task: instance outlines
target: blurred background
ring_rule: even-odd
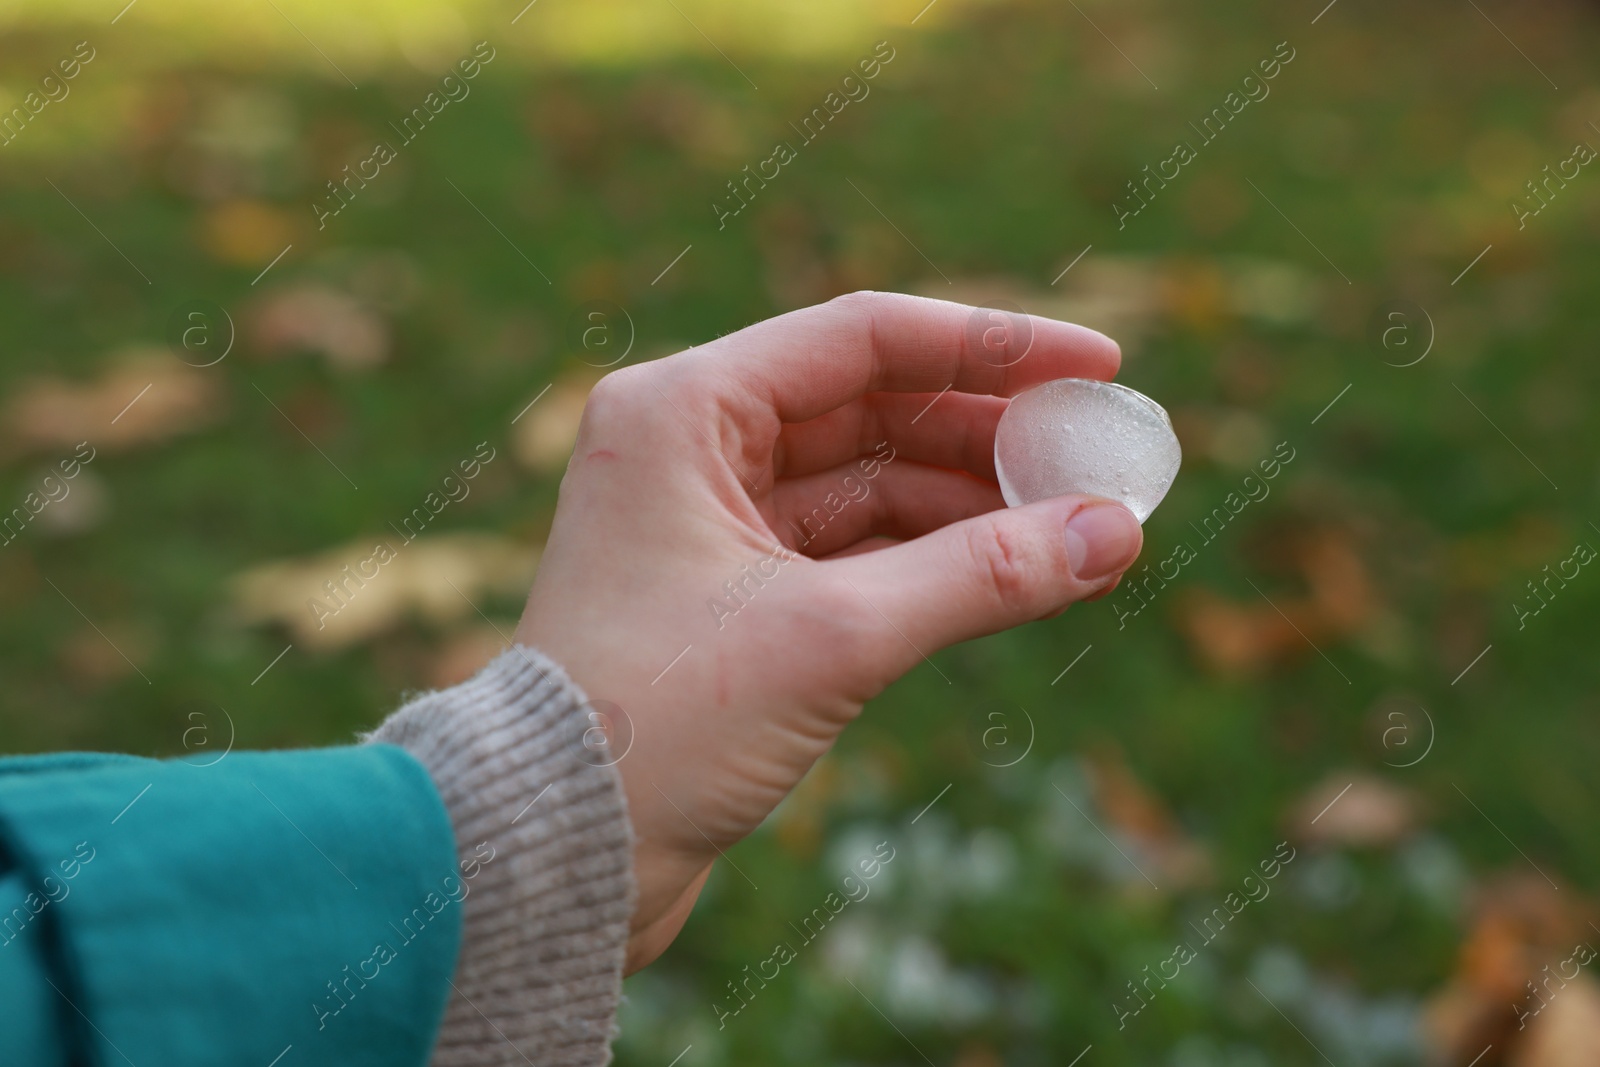
[[[1590,895],[1600,875],[1596,625],[1595,309],[1600,25],[1589,3],[1065,0],[760,3],[684,0],[206,4],[195,0],[0,3],[0,742],[8,753],[85,747],[211,762],[234,748],[346,743],[415,690],[462,680],[505,643],[534,568],[587,389],[609,368],[656,357],[858,287],[910,291],[1076,319],[1120,339],[1126,381],[1169,407],[1185,449],[1184,471],[1147,529],[1148,584],[1021,630],[940,653],[878,700],[763,829],[719,864],[684,935],[665,959],[627,983],[620,1064],[1254,1065],[1266,1063],[1560,1065],[1600,1061],[1599,930]],[[336,600],[322,583],[420,532],[379,578]],[[881,841],[894,850],[863,898],[832,912],[846,874]],[[830,921],[814,939],[799,930],[818,907]]]

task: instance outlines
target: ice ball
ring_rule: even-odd
[[[1181,449],[1168,415],[1159,404],[1135,390],[1115,383],[1066,377],[1034,386],[1015,396],[998,422],[995,441],[995,467],[1004,499],[1010,507],[1068,494],[1089,494],[1121,502],[1143,523],[1165,496],[1181,465]]]

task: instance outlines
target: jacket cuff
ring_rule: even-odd
[[[635,900],[631,834],[621,779],[604,754],[585,747],[585,734],[597,724],[587,699],[560,667],[537,651],[515,645],[468,682],[411,700],[365,739],[402,746],[427,768],[451,817],[462,871],[471,879],[461,949],[450,999],[431,1062],[436,1067],[538,1064],[542,1067],[592,1067],[609,1063],[630,921]]]

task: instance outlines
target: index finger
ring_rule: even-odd
[[[800,422],[822,415],[870,392],[937,392],[947,388],[962,392],[1010,396],[1032,385],[1066,376],[1110,380],[1120,366],[1120,350],[1114,341],[1093,329],[1042,317],[901,294],[864,292],[849,295],[761,322],[701,347],[702,358],[722,366],[747,403],[776,412],[781,422]]]

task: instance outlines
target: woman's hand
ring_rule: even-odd
[[[601,710],[614,703],[632,724],[631,748],[619,764],[634,829],[638,901],[629,948],[630,973],[659,956],[681,927],[716,857],[759,825],[873,696],[941,647],[1054,614],[1113,585],[1142,546],[1141,526],[1120,504],[1069,496],[1008,510],[994,481],[995,426],[1011,395],[1032,384],[1062,377],[1112,378],[1121,360],[1116,343],[1085,327],[901,295],[860,293],[775,318],[666,359],[616,371],[598,384],[586,408],[547,546],[517,637],[559,661]]]

